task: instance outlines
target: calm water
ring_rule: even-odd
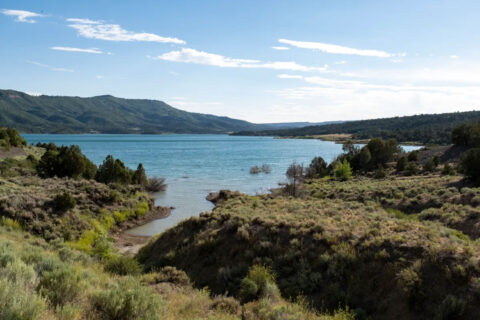
[[[133,169],[140,163],[144,165],[147,175],[165,177],[168,185],[167,191],[155,195],[157,205],[176,207],[168,218],[158,220],[129,231],[133,234],[144,235],[154,235],[174,225],[184,219],[212,209],[212,204],[204,199],[209,192],[224,189],[236,190],[251,194],[267,192],[271,188],[277,186],[279,182],[285,181],[285,170],[294,161],[308,165],[314,156],[322,156],[328,163],[341,153],[341,145],[317,140],[287,139],[275,139],[271,137],[237,137],[225,135],[113,135],[99,134],[77,135],[25,134],[24,136],[29,143],[46,142],[53,142],[58,145],[79,145],[86,156],[99,166],[108,154],[124,161],[126,165]],[[266,164],[271,166],[271,174],[249,175],[250,166]]]

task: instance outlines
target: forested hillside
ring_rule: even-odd
[[[107,95],[88,98],[61,96],[32,96],[25,93],[11,90],[0,90],[0,125],[7,127],[14,127],[25,133],[150,133],[224,133],[245,130],[263,130],[272,128],[268,125],[262,125],[250,123],[245,121],[211,115],[188,112],[174,108],[161,101],[141,99],[124,99]]]
[[[355,121],[319,126],[309,126],[301,128],[292,129],[272,130],[252,132],[239,132],[235,135],[270,135],[286,137],[287,136],[310,136],[332,134],[351,134],[353,139],[367,139],[375,137],[380,137],[384,139],[389,139],[394,138],[400,142],[418,142],[424,144],[430,143],[443,144],[449,144],[451,141],[451,134],[453,129],[460,124],[480,121],[480,111],[470,111],[468,112],[461,112],[438,114],[426,114],[410,116]]]

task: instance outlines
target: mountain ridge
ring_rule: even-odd
[[[296,127],[306,125],[311,123],[257,124],[224,116],[217,116],[209,114],[187,112],[173,107],[163,101],[150,99],[131,99],[119,98],[108,94],[90,97],[68,96],[32,95],[20,91],[10,90],[0,90],[0,125],[18,128],[22,133],[120,133],[129,134],[133,133],[150,134],[179,133],[228,133],[247,130],[261,130]]]

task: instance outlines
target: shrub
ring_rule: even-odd
[[[397,172],[403,172],[405,170],[408,163],[408,161],[407,157],[403,156],[397,160],[396,169]]]
[[[165,191],[167,187],[167,185],[165,182],[165,178],[155,177],[153,177],[148,180],[148,183],[146,187],[146,190],[150,192],[156,192]]]
[[[38,320],[42,319],[46,309],[46,301],[43,299],[26,288],[20,283],[15,283],[11,282],[6,279],[0,278],[0,319],[5,319]]]
[[[71,194],[66,191],[61,194],[57,195],[53,200],[53,205],[56,210],[60,212],[65,212],[74,208],[75,208],[76,204],[76,200],[75,199]]]
[[[240,313],[241,309],[240,303],[238,301],[231,297],[222,296],[219,296],[215,297],[212,304],[211,305],[211,309],[218,310],[231,314],[235,315]]]
[[[326,176],[329,175],[329,171],[327,167],[327,163],[325,161],[322,157],[315,157],[311,162],[307,170],[307,176],[310,178],[321,178]]]
[[[352,173],[352,171],[350,165],[348,161],[344,160],[345,161],[339,162],[337,163],[334,170],[334,174],[336,178],[341,180],[343,181],[347,180],[351,177]]]
[[[413,162],[418,161],[418,153],[420,153],[416,150],[414,151],[412,151],[408,153],[408,161],[412,161]]]
[[[143,280],[149,284],[156,284],[164,282],[172,283],[181,286],[186,286],[190,284],[190,280],[188,276],[184,271],[176,269],[175,267],[170,266],[166,266],[159,271],[155,273],[146,274]]]
[[[442,169],[441,173],[443,174],[441,175],[453,175],[455,174],[455,170],[450,164],[446,163]]]
[[[378,179],[382,179],[386,177],[386,172],[384,168],[382,167],[380,167],[375,171],[374,178]]]
[[[112,258],[114,250],[112,243],[105,234],[101,233],[96,236],[92,244],[91,249],[91,253],[95,256],[100,258],[101,259],[108,259]]]
[[[109,259],[104,267],[107,272],[124,276],[125,275],[138,275],[142,272],[142,268],[136,259],[129,256],[117,256]]]
[[[107,290],[95,294],[90,297],[91,303],[101,319],[110,320],[155,320],[159,319],[159,313],[162,308],[162,299],[148,288],[144,287],[134,279],[127,279],[119,282],[119,284]]]
[[[445,320],[454,319],[459,319],[464,313],[467,304],[465,300],[459,298],[452,295],[448,295],[442,302],[439,306],[437,310],[437,319]]]
[[[475,148],[469,150],[463,154],[460,160],[460,164],[462,172],[470,179],[476,184],[480,184],[480,148]]]
[[[261,168],[256,165],[254,166],[252,166],[249,171],[251,175],[252,174],[259,174],[261,172]]]
[[[267,174],[271,173],[271,169],[270,165],[266,164],[263,164],[261,168],[261,171],[266,174]]]
[[[21,230],[22,228],[19,222],[10,218],[3,216],[2,216],[0,220],[0,224],[6,227],[16,230]]]
[[[426,162],[424,166],[424,170],[428,172],[433,172],[435,171],[437,166],[436,166],[434,161],[432,160],[430,160]]]
[[[418,172],[418,166],[413,162],[409,162],[406,167],[405,170],[405,175],[409,176],[414,175],[416,175]]]
[[[254,300],[274,292],[278,293],[278,289],[275,290],[271,288],[272,285],[276,287],[274,274],[273,276],[270,268],[264,266],[258,265],[253,265],[249,270],[247,276],[241,280],[239,295],[243,302],[248,302]]]
[[[83,291],[83,287],[80,276],[73,268],[68,266],[65,264],[55,260],[47,260],[42,263],[39,271],[40,277],[40,281],[38,287],[39,292],[44,296],[55,306],[59,305],[62,306],[67,303],[74,302],[78,295]]]

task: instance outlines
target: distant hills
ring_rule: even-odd
[[[63,96],[33,96],[22,92],[11,90],[0,90],[0,125],[14,127],[25,133],[140,133],[144,134],[175,133],[228,133],[236,131],[252,131],[299,127],[313,124],[308,122],[302,123],[296,123],[256,124],[245,121],[230,118],[198,113],[193,113],[177,109],[161,101],[141,99],[125,99],[106,95],[86,98]]]
[[[269,135],[284,137],[294,136],[297,137],[304,137],[334,134],[351,134],[353,139],[367,139],[375,137],[381,137],[385,139],[394,138],[401,142],[417,142],[425,144],[429,143],[436,144],[447,144],[451,143],[451,135],[452,129],[460,124],[480,121],[480,111],[470,111],[468,112],[460,112],[437,114],[425,114],[401,117],[397,117],[345,122],[318,126],[318,125],[287,129],[237,132],[235,135]]]

